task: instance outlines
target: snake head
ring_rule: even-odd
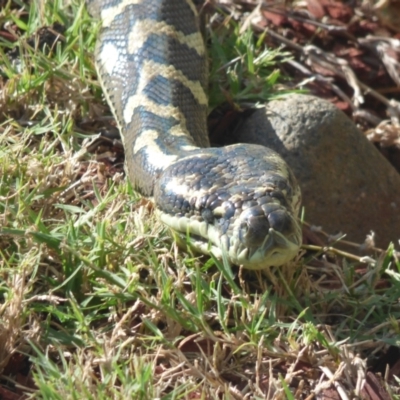
[[[160,215],[160,219],[185,241],[189,233],[191,247],[204,254],[212,253],[221,260],[225,256],[232,263],[250,269],[261,269],[271,266],[279,266],[293,259],[298,252],[302,239],[301,228],[297,218],[301,199],[300,190],[291,172],[283,161],[275,153],[261,146],[249,146],[244,153],[241,147],[233,146],[222,149],[204,149],[200,156],[186,157],[164,171],[154,196]]]

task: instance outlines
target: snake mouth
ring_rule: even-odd
[[[302,232],[300,224],[294,213],[290,210],[280,204],[270,202],[262,207],[256,206],[244,210],[235,222],[230,242],[230,246],[226,248],[229,253],[229,258],[236,264],[242,265],[248,269],[261,269],[273,266],[280,266],[292,260],[297,254],[302,242]]]
[[[288,262],[294,258],[298,252],[301,245],[301,230],[297,223],[294,232],[289,235],[284,235],[280,232],[272,228],[270,228],[262,246],[255,248],[240,246],[240,245],[230,251],[230,256],[232,260],[248,269],[263,269],[272,266],[280,266]]]

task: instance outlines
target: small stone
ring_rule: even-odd
[[[331,103],[313,96],[295,94],[280,100],[271,101],[267,106],[254,112],[235,132],[235,142],[255,143],[262,144],[275,150],[285,159],[297,178],[301,187],[306,221],[314,225],[321,226],[327,232],[333,234],[340,232],[346,233],[346,240],[362,243],[371,230],[375,232],[376,245],[385,249],[391,241],[397,245],[400,237],[400,175],[358,129],[352,121]]]

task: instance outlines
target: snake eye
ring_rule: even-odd
[[[214,219],[214,216],[211,210],[209,209],[204,209],[203,211],[202,209],[201,215],[205,222],[206,221],[208,223],[213,223]]]
[[[268,235],[269,229],[270,228],[268,220],[265,216],[255,216],[249,218],[248,222],[249,226],[249,231],[247,235],[247,240],[254,246],[258,246],[264,243],[265,239]]]
[[[269,224],[267,218],[264,216],[249,216],[240,225],[239,233],[241,242],[248,246],[252,247],[256,247],[264,243],[265,239],[268,235],[269,229]]]

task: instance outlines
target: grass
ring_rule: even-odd
[[[392,255],[392,249],[366,261],[334,250],[326,251],[316,246],[307,248],[288,266],[252,273],[208,257],[199,257],[178,249],[167,230],[155,220],[151,204],[133,191],[123,174],[123,154],[117,142],[94,135],[101,129],[112,130],[113,125],[96,79],[92,57],[97,25],[90,19],[81,2],[66,2],[8,2],[0,14],[2,32],[0,45],[1,71],[0,130],[0,388],[20,398],[51,399],[261,399],[310,398],[322,395],[335,384],[350,397],[360,395],[360,386],[367,372],[390,346],[400,346],[400,264]],[[288,55],[263,49],[261,39],[255,40],[249,33],[241,34],[239,28],[220,16],[221,22],[212,30],[211,103],[214,107],[224,100],[234,103],[263,101],[283,93],[274,88],[279,76],[276,62]],[[27,42],[38,29],[57,23],[65,27],[56,43]],[[383,370],[382,386],[395,398],[400,398],[398,390]]]

